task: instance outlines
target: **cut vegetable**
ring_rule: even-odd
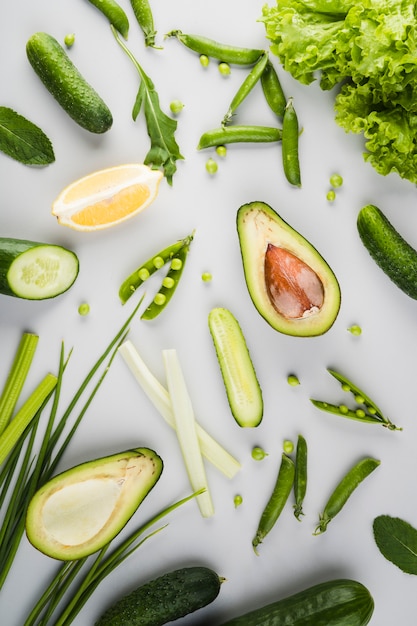
[[[209,316],[209,327],[213,340],[231,411],[237,423],[242,427],[255,427],[259,425],[263,416],[263,400],[262,393],[246,343],[241,327],[231,312],[224,308],[218,307],[211,310]]]
[[[28,507],[26,523],[26,530],[29,541],[38,549],[53,558],[64,560],[73,560],[82,558],[100,549],[114,538],[126,524],[143,500],[159,479],[163,466],[162,461],[155,452],[146,448],[138,448],[81,464],[54,477],[39,489],[32,499]]]
[[[176,350],[171,349],[163,351],[163,356],[169,393],[171,400],[177,435],[191,485],[194,491],[206,490],[196,498],[203,517],[211,517],[214,513],[214,509],[209,488],[202,456],[196,431],[194,413],[190,397],[186,385]]]
[[[0,293],[25,299],[38,300],[56,297],[69,289],[77,278],[79,270],[79,262],[75,253],[61,246],[13,238],[0,238]]]
[[[133,375],[160,414],[168,424],[175,429],[176,427],[170,396],[167,390],[156,378],[149,369],[141,357],[138,351],[130,340],[127,340],[120,346],[119,351]],[[227,451],[196,422],[196,430],[201,451],[204,457],[229,478],[232,479],[241,468],[240,463]]]

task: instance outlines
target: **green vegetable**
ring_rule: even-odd
[[[352,394],[355,400],[356,405],[353,409],[349,409],[346,405],[334,405],[320,400],[310,399],[314,406],[326,412],[335,414],[365,423],[374,424],[379,424],[385,427],[389,430],[403,430],[396,426],[383,414],[381,410],[369,396],[364,393],[361,389],[345,376],[337,372],[333,369],[328,368],[328,372],[340,383],[343,390]]]
[[[65,35],[64,40],[65,45],[69,48],[73,46],[75,42],[75,34],[73,33],[69,33]]]
[[[305,438],[299,433],[297,441],[295,466],[294,487],[294,498],[295,496],[294,513],[295,517],[300,521],[300,516],[304,515],[303,506],[307,488],[308,471],[307,467],[308,449]]]
[[[61,246],[12,238],[0,238],[0,293],[6,295],[33,300],[39,300],[56,297],[69,289],[77,278],[79,269],[79,262],[75,253]]]
[[[408,574],[417,575],[417,529],[404,520],[400,518],[387,515],[380,515],[374,519],[373,526],[373,532],[375,541],[378,548],[384,557],[404,572]]]
[[[375,262],[395,285],[411,298],[417,299],[417,252],[402,236],[394,227],[378,207],[371,205],[366,205],[360,211],[357,218],[357,228],[362,242]]]
[[[170,108],[171,112],[175,115],[177,115],[181,112],[184,107],[184,104],[179,100],[172,100],[170,104]]]
[[[158,528],[143,537],[144,533],[163,518],[198,495],[197,493],[186,497],[165,508],[131,533],[116,546],[111,542],[102,548],[90,561],[89,557],[63,563],[54,577],[32,609],[25,621],[25,626],[39,626],[47,621],[53,616],[54,626],[70,626],[85,604],[101,582],[129,557],[136,550],[147,540],[159,532],[163,528]],[[60,604],[60,600],[64,600],[64,605]]]
[[[80,304],[78,308],[78,312],[80,316],[85,316],[89,314],[90,310],[90,305],[86,302],[84,302]]]
[[[32,67],[50,93],[74,121],[83,128],[93,133],[103,133],[109,130],[113,121],[112,114],[102,99],[81,74],[70,59],[64,49],[55,38],[45,32],[38,32],[31,36],[26,45],[27,57]]]
[[[234,497],[234,503],[235,509],[243,503],[243,499],[241,495],[240,494],[236,494]]]
[[[283,117],[284,112],[287,101],[277,73],[272,63],[269,58],[261,76],[261,84],[264,94],[267,103],[275,115],[281,118]]]
[[[229,64],[225,62],[220,62],[218,65],[218,69],[220,74],[223,76],[229,76],[231,73],[231,68]]]
[[[210,175],[214,175],[217,172],[218,168],[218,164],[213,158],[209,158],[206,163],[205,168],[206,166],[206,170]]]
[[[155,40],[157,32],[155,29],[153,14],[149,0],[130,0],[134,14],[145,38],[145,46],[156,48]]]
[[[279,128],[254,125],[234,125],[224,127],[224,126],[207,131],[200,137],[197,149],[199,150],[223,145],[233,143],[265,143],[281,141],[282,137],[282,130]]]
[[[328,525],[341,510],[344,506],[354,491],[364,479],[380,465],[380,461],[372,458],[364,458],[354,465],[341,480],[335,488],[328,500],[320,517],[319,522],[314,533],[316,535],[320,534],[326,531]]]
[[[262,447],[258,446],[254,446],[251,452],[251,456],[254,460],[258,461],[263,460],[266,456],[267,458],[268,454]]]
[[[260,518],[256,532],[252,541],[252,545],[256,554],[258,554],[257,547],[263,541],[266,536],[272,529],[276,523],[288,499],[294,484],[295,466],[291,458],[283,452],[281,456],[281,461],[276,481],[273,490]]]
[[[46,165],[55,161],[55,156],[51,142],[42,130],[32,122],[8,107],[0,106],[0,149],[2,152],[15,160],[27,165]]]
[[[298,119],[291,97],[287,103],[283,114],[282,137],[282,151],[283,167],[286,178],[290,184],[300,187],[301,183],[299,155],[299,130]]]
[[[119,350],[126,363],[133,375],[155,407],[164,419],[171,427],[175,429],[176,425],[170,396],[167,390],[155,377],[144,362],[136,348],[130,340],[126,340],[120,347]],[[195,425],[200,447],[203,456],[225,475],[229,478],[233,478],[241,467],[239,462],[228,452],[196,422]]]
[[[333,187],[337,188],[342,186],[343,182],[343,179],[341,175],[337,174],[333,174],[330,178],[330,183],[332,186]]]
[[[200,64],[204,67],[208,67],[210,60],[208,56],[204,54],[201,54],[199,58],[200,62]]]
[[[237,109],[253,89],[260,79],[268,62],[268,56],[266,52],[261,55],[256,63],[244,80],[235,94],[222,121],[223,126],[229,124],[232,117],[236,112]]]
[[[129,28],[129,20],[123,8],[114,0],[87,0],[93,5],[100,10],[119,33],[126,39],[128,38]]]
[[[112,28],[113,33],[117,41],[136,69],[140,78],[140,84],[132,112],[132,116],[135,121],[141,109],[143,110],[146,122],[147,131],[151,142],[151,146],[143,162],[156,169],[162,168],[168,183],[172,186],[172,180],[176,170],[176,160],[185,158],[180,153],[175,137],[175,132],[177,128],[177,121],[163,112],[160,107],[159,97],[152,80],[145,72],[134,56],[117,34],[116,30]]]
[[[234,315],[227,308],[217,307],[210,311],[208,319],[209,328],[213,341],[229,404],[233,416],[239,426],[244,427],[255,427],[260,424],[263,416],[263,402],[262,393],[242,330]]]
[[[215,513],[201,450],[198,439],[194,411],[176,349],[168,349],[163,351],[163,357],[167,382],[168,392],[171,400],[172,410],[175,422],[175,429],[189,479],[193,491],[203,491],[196,499],[203,517],[210,517]]]
[[[169,572],[144,584],[140,587],[122,598],[111,607],[96,621],[95,626],[134,626],[140,624],[144,626],[152,626],[161,625],[181,618],[206,606],[215,600],[220,591],[222,580],[214,571],[206,567],[186,567]]]
[[[285,69],[301,83],[309,84],[318,78],[322,89],[331,89],[337,85],[335,104],[335,119],[347,132],[360,133],[364,136],[366,149],[364,157],[382,176],[394,171],[413,182],[417,183],[417,131],[414,119],[417,108],[417,68],[409,61],[417,56],[415,4],[409,0],[399,1],[371,0],[360,5],[352,0],[331,1],[325,0],[288,0],[281,2],[277,0],[270,6],[264,4],[262,17],[273,54],[277,55]]]
[[[348,329],[349,332],[353,335],[358,336],[362,334],[362,330],[360,326],[356,324],[352,324]]]
[[[210,58],[215,58],[222,62],[227,64],[250,65],[255,64],[263,52],[263,50],[231,46],[227,44],[220,43],[212,39],[192,34],[187,34],[183,33],[179,30],[172,30],[165,35],[165,38],[175,37],[184,45],[188,48],[199,54]]]
[[[292,374],[291,374],[287,376],[287,381],[290,386],[298,386],[300,383],[299,379],[296,375]]]
[[[339,626],[366,626],[372,617],[374,609],[374,601],[368,589],[363,585],[355,580],[343,579],[336,579],[320,583],[295,594],[279,600],[223,623],[222,626],[275,626],[287,624],[293,626],[328,626],[332,624]]]

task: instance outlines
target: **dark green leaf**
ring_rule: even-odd
[[[390,561],[404,572],[410,574],[417,574],[417,529],[402,519],[385,515],[381,515],[374,519],[373,526],[374,537],[377,545],[380,551],[386,559]]]
[[[54,162],[55,158],[53,148],[49,139],[41,129],[30,121],[10,108],[2,106],[0,109],[0,150],[12,158],[24,164],[33,165],[46,165]]]

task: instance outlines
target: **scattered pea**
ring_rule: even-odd
[[[259,446],[255,446],[252,450],[251,455],[254,460],[259,461],[263,460],[268,454],[260,447]]]
[[[216,161],[212,158],[209,158],[206,163],[206,169],[209,174],[212,175],[216,173],[218,169],[218,165]]]
[[[216,147],[216,152],[218,156],[223,158],[226,157],[227,151],[227,150],[226,146],[222,145],[220,145]]]
[[[90,311],[90,307],[88,303],[84,302],[79,305],[78,310],[79,315],[84,316],[88,315],[88,314]]]
[[[184,107],[184,105],[180,100],[176,99],[177,100],[173,100],[170,104],[170,108],[171,112],[175,115],[177,115],[181,112]]]
[[[201,54],[199,58],[200,62],[200,63],[203,67],[207,67],[209,65],[210,61],[209,57],[207,55],[203,54]]]
[[[209,272],[203,272],[201,277],[204,283],[205,282],[210,282],[212,279],[212,274]]]
[[[361,327],[355,323],[348,328],[348,331],[353,335],[357,336],[361,335],[362,331]]]
[[[294,450],[294,445],[292,441],[290,440],[284,440],[283,445],[283,451],[287,454],[291,454]]]
[[[65,45],[69,48],[74,44],[75,40],[75,34],[73,33],[67,33],[69,34],[65,35],[64,40]]]
[[[335,188],[341,187],[343,184],[343,179],[341,175],[337,174],[333,174],[330,178],[330,184]]]
[[[287,381],[290,386],[297,386],[301,383],[300,382],[297,376],[293,374],[289,374],[287,378]]]
[[[168,276],[166,276],[162,281],[162,285],[167,288],[170,289],[174,286],[175,282],[173,278]]]
[[[235,509],[243,503],[243,499],[241,495],[240,494],[236,494],[234,498],[234,503]]]
[[[326,195],[326,197],[327,201],[332,202],[334,202],[336,198],[336,194],[334,190],[329,190]]]
[[[166,300],[166,296],[164,294],[158,293],[157,293],[154,298],[153,301],[156,305],[160,306],[164,304]]]
[[[229,64],[224,62],[220,62],[218,66],[219,71],[222,76],[226,76],[230,75],[231,71],[230,65]]]
[[[160,256],[157,256],[153,258],[153,263],[154,267],[158,269],[162,268],[165,263],[164,259]]]

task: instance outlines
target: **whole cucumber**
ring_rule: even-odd
[[[217,597],[223,579],[212,570],[206,567],[197,566],[180,568],[162,575],[146,583],[122,598],[102,614],[94,626],[160,626],[185,616],[211,603]]]
[[[357,218],[357,227],[361,240],[371,256],[384,273],[405,293],[413,299],[417,299],[417,252],[401,235],[393,226],[379,208],[370,204],[363,207],[360,211]]]
[[[225,622],[222,626],[364,626],[369,623],[374,609],[374,601],[366,587],[357,581],[346,579],[337,579],[324,582]]]
[[[95,90],[85,79],[73,63],[64,49],[54,37],[44,32],[37,32],[31,36],[26,45],[27,57],[32,67],[50,93],[74,121],[83,128],[93,133],[104,133],[112,127],[113,119],[110,110]]]

